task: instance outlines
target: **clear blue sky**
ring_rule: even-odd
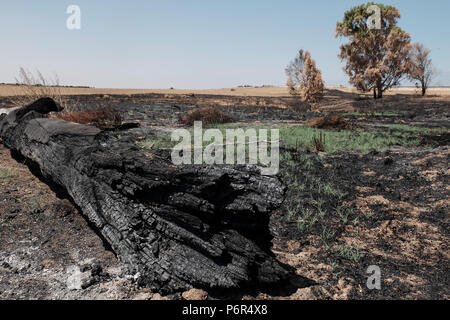
[[[242,84],[261,85],[284,85],[286,81],[284,69],[300,47],[309,50],[322,70],[326,85],[347,85],[347,78],[337,57],[340,41],[334,37],[336,22],[342,19],[345,10],[365,1],[343,0],[243,0],[239,1],[193,0],[150,0],[107,1],[97,0],[42,0],[38,1],[22,0],[1,0],[0,21],[1,36],[0,65],[0,82],[13,82],[20,66],[33,70],[39,69],[46,75],[58,74],[63,84],[84,85],[115,88],[216,88],[237,86]],[[440,72],[436,85],[450,85],[450,0],[389,0],[381,3],[396,5],[402,13],[401,27],[412,35],[413,41],[422,43],[431,49],[435,66]],[[82,13],[81,30],[70,31],[66,27],[66,8],[72,4],[80,6]]]

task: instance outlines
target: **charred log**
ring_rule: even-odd
[[[220,166],[175,166],[165,157],[141,150],[135,144],[117,139],[114,134],[92,127],[48,118],[47,113],[61,110],[60,105],[50,99],[42,99],[30,105],[12,112],[0,119],[0,135],[5,146],[34,162],[46,178],[52,181],[69,195],[92,225],[96,228],[111,246],[129,273],[138,275],[139,284],[167,293],[185,290],[195,287],[208,290],[241,289],[248,287],[274,285],[287,279],[289,273],[270,253],[270,236],[268,228],[269,213],[282,204],[284,196],[284,187],[276,177],[261,176],[257,168],[245,166],[234,167]]]

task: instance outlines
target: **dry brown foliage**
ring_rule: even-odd
[[[324,92],[324,85],[320,71],[316,66],[315,62],[308,51],[300,50],[298,55],[295,60],[290,63],[286,70],[288,77],[287,85],[289,89],[290,94],[297,97],[300,97],[303,102],[310,104],[318,103],[323,98]]]
[[[381,98],[384,92],[389,89],[400,84],[400,82],[408,72],[408,64],[410,45],[410,36],[406,32],[393,30],[386,39],[381,33],[374,32],[363,36],[354,36],[348,44],[342,46],[340,56],[342,60],[346,60],[345,72],[349,75],[351,84],[355,85],[356,88],[364,92],[373,91],[376,98]]]
[[[213,124],[217,124],[233,122],[235,120],[217,107],[209,106],[204,107],[200,107],[189,111],[181,118],[181,122],[186,125],[193,125],[195,121],[201,121],[204,125]]]
[[[382,98],[384,92],[389,89],[400,84],[401,80],[409,74],[409,57],[411,45],[410,42],[410,35],[397,27],[397,21],[400,17],[400,12],[394,7],[378,5],[382,10],[382,23],[383,27],[379,30],[368,30],[359,10],[363,10],[369,4],[354,8],[346,13],[343,23],[338,23],[336,31],[337,37],[348,37],[349,41],[345,44],[341,46],[339,56],[346,64],[344,70],[350,78],[350,83],[363,92],[373,91],[375,99]]]
[[[53,115],[57,118],[70,122],[94,126],[101,129],[108,129],[117,127],[122,124],[122,117],[120,113],[110,108],[106,107],[96,109],[83,111],[66,112],[56,113]]]
[[[310,127],[321,129],[343,129],[348,127],[348,123],[346,119],[338,115],[334,114],[330,114],[323,117],[315,118],[308,120],[305,124]]]

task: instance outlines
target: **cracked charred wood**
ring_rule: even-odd
[[[262,176],[257,168],[245,166],[175,166],[166,158],[140,149],[133,143],[121,141],[111,132],[102,132],[98,128],[48,118],[47,113],[61,110],[59,104],[50,99],[42,99],[30,105],[12,112],[0,120],[0,135],[5,146],[17,152],[37,165],[43,175],[68,194],[81,210],[84,215],[109,243],[129,273],[138,275],[139,283],[164,293],[171,293],[196,287],[208,290],[240,289],[251,287],[279,284],[288,278],[288,271],[270,254],[269,213],[282,204],[284,197],[284,187],[276,177]]]

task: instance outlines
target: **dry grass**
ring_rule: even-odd
[[[122,117],[120,113],[116,111],[111,108],[106,107],[102,107],[97,109],[81,111],[66,112],[56,113],[53,115],[57,118],[65,120],[65,121],[94,126],[101,129],[106,129],[118,127],[122,124]]]
[[[324,136],[322,132],[320,132],[318,136],[314,136],[312,142],[315,152],[325,152],[325,140]]]
[[[232,122],[234,121],[234,119],[216,107],[208,106],[210,107],[203,107],[197,108],[188,112],[182,117],[181,122],[186,125],[193,125],[195,121],[202,121],[203,125],[216,124],[220,124]]]
[[[82,124],[95,126],[101,129],[115,128],[122,124],[122,117],[120,113],[108,107],[99,106],[86,110],[83,106],[78,104],[74,99],[68,99],[63,92],[65,88],[60,86],[58,76],[55,76],[53,80],[49,80],[38,70],[35,75],[23,68],[19,69],[19,78],[15,78],[18,85],[13,88],[19,93],[11,96],[10,102],[17,107],[23,107],[43,97],[49,97],[60,103],[64,108],[63,112],[53,114],[53,117],[62,119],[66,121]],[[109,96],[105,95],[103,99],[107,100]]]
[[[87,95],[96,94],[119,95],[146,94],[168,94],[172,95],[183,94],[193,94],[200,95],[204,94],[211,95],[262,97],[289,97],[288,87],[257,87],[210,89],[193,90],[187,89],[124,89],[102,88],[68,87],[60,87],[59,89],[62,95]],[[22,86],[10,85],[0,85],[0,96],[15,96],[24,94],[24,89]],[[412,87],[404,88],[403,87],[390,90],[385,95],[397,94],[420,95],[417,89]],[[352,93],[357,94],[356,90],[350,87],[326,87],[325,96],[329,95],[330,91],[337,92],[344,94]],[[429,95],[450,96],[450,88],[437,88],[429,88]]]
[[[12,96],[11,103],[16,107],[23,107],[41,98],[48,97],[58,101],[62,106],[66,108],[68,107],[60,86],[58,75],[53,78],[55,79],[47,79],[38,69],[35,75],[24,68],[20,68],[18,78],[16,78],[17,86],[13,86],[16,93],[11,95]]]

